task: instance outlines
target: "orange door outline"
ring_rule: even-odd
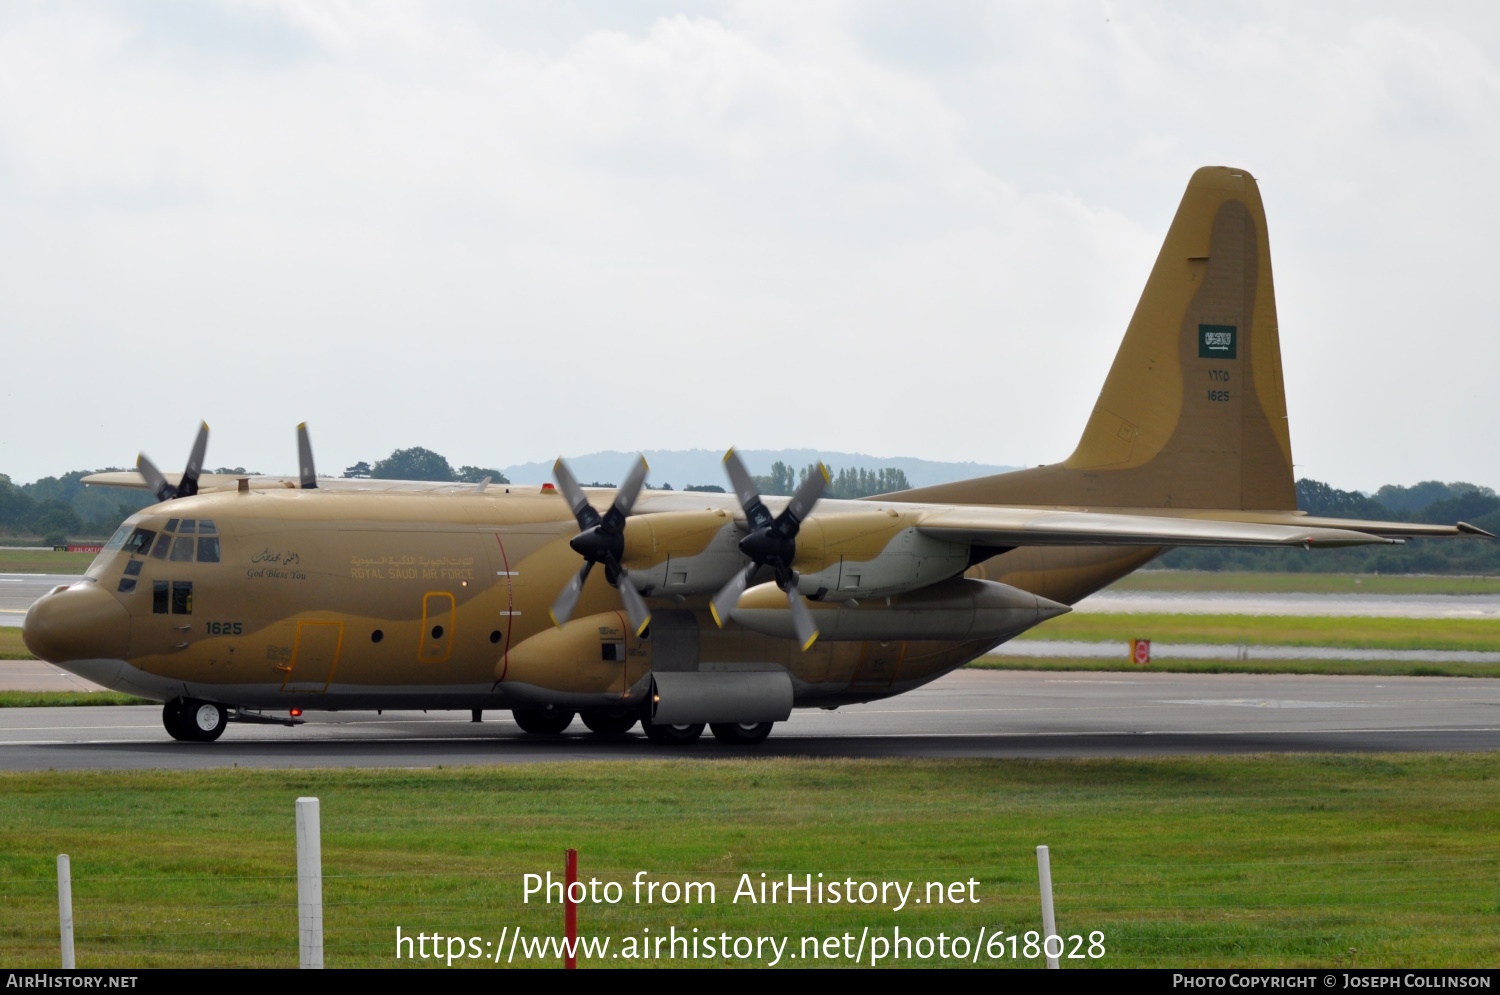
[[[455,609],[455,597],[449,592],[428,592],[423,599],[423,620],[419,641],[419,663],[442,663],[447,661],[452,652]]]

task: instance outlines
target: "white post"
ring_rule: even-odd
[[[1056,934],[1049,850],[1046,845],[1037,846],[1037,859],[1039,875],[1043,923],[1043,949],[1046,956],[1046,968],[1051,969],[1060,969],[1059,959],[1051,953],[1047,946],[1048,938]]]
[[[296,828],[300,969],[323,969],[323,920],[321,874],[320,817],[319,798],[303,797],[295,800]]]
[[[71,887],[70,857],[66,854],[59,854],[57,858],[58,890],[61,948],[61,965],[63,969],[75,969],[74,936],[74,928]]]

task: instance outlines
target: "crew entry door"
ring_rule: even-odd
[[[282,687],[282,691],[319,692],[325,691],[335,670],[341,648],[343,623],[335,621],[299,622],[290,666]]]

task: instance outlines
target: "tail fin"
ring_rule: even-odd
[[[1296,503],[1266,222],[1257,184],[1248,171],[1209,166],[1194,172],[1082,437],[1072,455],[1061,464],[907,492],[902,498],[960,503],[1070,505],[1105,507],[1293,510]]]

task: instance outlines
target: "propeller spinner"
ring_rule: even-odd
[[[603,517],[594,509],[565,462],[560,457],[554,467],[554,476],[582,531],[570,541],[570,546],[585,559],[582,568],[562,591],[551,608],[551,618],[560,627],[570,618],[591,570],[596,563],[604,564],[607,581],[619,591],[632,627],[639,637],[650,623],[650,612],[642,596],[629,581],[627,573],[619,562],[624,550],[624,524],[644,483],[648,467],[644,458],[640,458],[618,490],[613,503]]]
[[[200,427],[180,482],[175,486],[168,482],[156,465],[143,453],[138,454],[137,467],[159,501],[166,501],[181,497],[190,497],[198,494],[198,483],[205,455],[209,431],[205,421]]]
[[[749,533],[739,544],[740,551],[752,560],[752,564],[732,578],[711,601],[710,608],[716,622],[721,628],[734,609],[754,574],[763,566],[773,571],[777,586],[786,593],[795,632],[804,653],[818,639],[818,631],[811,612],[796,585],[796,575],[791,566],[796,554],[795,539],[801,524],[821,496],[829,480],[828,470],[821,462],[799,487],[781,514],[773,518],[761,500],[752,477],[732,447],[724,457],[725,468],[747,518]]]

